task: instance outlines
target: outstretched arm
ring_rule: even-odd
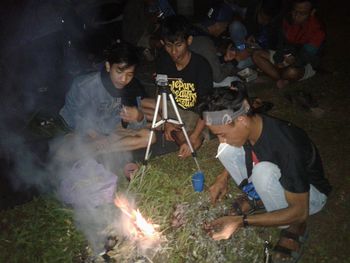
[[[210,199],[212,204],[215,204],[218,200],[222,198],[226,195],[228,188],[228,184],[229,174],[227,170],[225,168],[224,171],[220,174],[217,177],[215,182],[209,189]]]
[[[292,224],[305,222],[308,217],[309,213],[309,192],[301,193],[292,193],[285,190],[285,196],[289,207],[279,210],[277,210],[272,212],[248,216],[247,220],[250,225],[261,226],[279,226],[288,225]]]
[[[282,226],[300,223],[305,222],[308,217],[309,211],[309,192],[301,193],[292,193],[285,190],[285,194],[288,205],[288,207],[286,208],[270,212],[262,213],[263,214],[250,215],[246,217],[246,221],[248,225],[257,226]],[[243,226],[243,220],[242,216],[227,216],[215,220],[207,225],[206,227],[211,233],[212,238],[216,240],[227,239],[238,229]]]

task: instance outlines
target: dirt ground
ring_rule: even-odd
[[[312,113],[303,111],[291,105],[278,94],[274,88],[255,92],[260,96],[275,103],[275,107],[270,114],[290,120],[305,129],[318,147],[324,163],[326,173],[332,185],[333,189],[325,209],[318,214],[310,218],[309,224],[310,235],[304,255],[301,262],[345,262],[350,262],[350,251],[347,247],[350,243],[349,233],[350,203],[350,178],[348,174],[350,165],[347,159],[350,155],[349,115],[350,109],[349,87],[350,73],[348,63],[350,56],[348,49],[350,33],[348,27],[350,20],[346,6],[346,1],[325,1],[320,1],[319,14],[323,17],[327,30],[327,40],[323,56],[322,71],[313,78],[303,83],[297,83],[294,88],[308,89],[317,99],[321,108],[325,111],[322,117],[315,117]]]

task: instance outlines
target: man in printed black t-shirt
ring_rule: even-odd
[[[178,78],[169,80],[169,89],[173,95],[178,108],[182,110],[187,110],[194,111],[197,104],[200,98],[206,95],[210,92],[211,85],[209,81],[212,80],[210,68],[207,67],[208,63],[203,57],[195,53],[191,53],[191,57],[190,60],[184,69],[178,70],[172,59],[168,53],[164,52],[157,61],[157,74],[166,74],[170,78]]]
[[[164,19],[161,29],[161,42],[165,49],[157,61],[156,73],[168,75],[169,81],[169,90],[173,95],[179,112],[188,132],[191,143],[194,149],[198,149],[202,143],[203,137],[202,132],[205,126],[203,121],[195,111],[198,102],[212,90],[213,81],[211,68],[208,62],[204,58],[197,54],[190,51],[189,46],[193,40],[190,34],[190,23],[182,16],[172,16]],[[186,142],[180,127],[171,123],[165,123],[165,138],[171,141],[175,140],[180,147],[179,156],[184,158],[190,156],[191,152]],[[155,102],[147,99],[142,102],[149,120],[153,117]],[[169,118],[176,118],[172,105],[168,103]]]
[[[210,188],[211,201],[215,202],[226,194],[229,175],[231,176],[240,189],[245,193],[236,199],[233,206],[234,210],[231,215],[219,218],[205,226],[215,240],[227,239],[239,228],[251,225],[256,226],[279,226],[288,228],[281,231],[280,239],[275,247],[273,262],[294,262],[301,254],[301,250],[306,234],[306,221],[309,215],[315,214],[322,209],[331,190],[331,186],[325,177],[320,156],[315,146],[304,131],[290,123],[267,116],[255,114],[249,105],[245,89],[239,84],[238,89],[224,89],[216,90],[214,94],[209,96],[199,107],[199,111],[202,112],[203,119],[211,132],[217,136],[220,142],[218,149],[218,156],[225,169],[217,178],[215,182]]]

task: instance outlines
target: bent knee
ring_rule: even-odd
[[[275,164],[271,162],[263,161],[254,166],[251,177],[251,179],[255,187],[258,188],[260,187],[263,188],[266,186],[267,182],[272,180],[271,179],[279,180],[280,176],[280,171],[279,167]]]
[[[304,74],[304,70],[303,68],[289,67],[285,69],[282,75],[283,80],[284,79],[291,80],[298,80],[302,78]]]

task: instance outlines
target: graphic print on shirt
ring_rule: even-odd
[[[114,114],[120,115],[121,110],[123,105],[122,106],[121,98],[119,97],[114,100],[110,101],[103,101],[99,104],[98,111],[101,114],[106,114],[110,115],[111,114],[116,115]]]
[[[187,83],[182,81],[184,80],[172,80],[169,84],[170,89],[173,95],[176,102],[181,108],[186,109],[194,107],[196,103],[197,97],[197,95],[194,83]]]

